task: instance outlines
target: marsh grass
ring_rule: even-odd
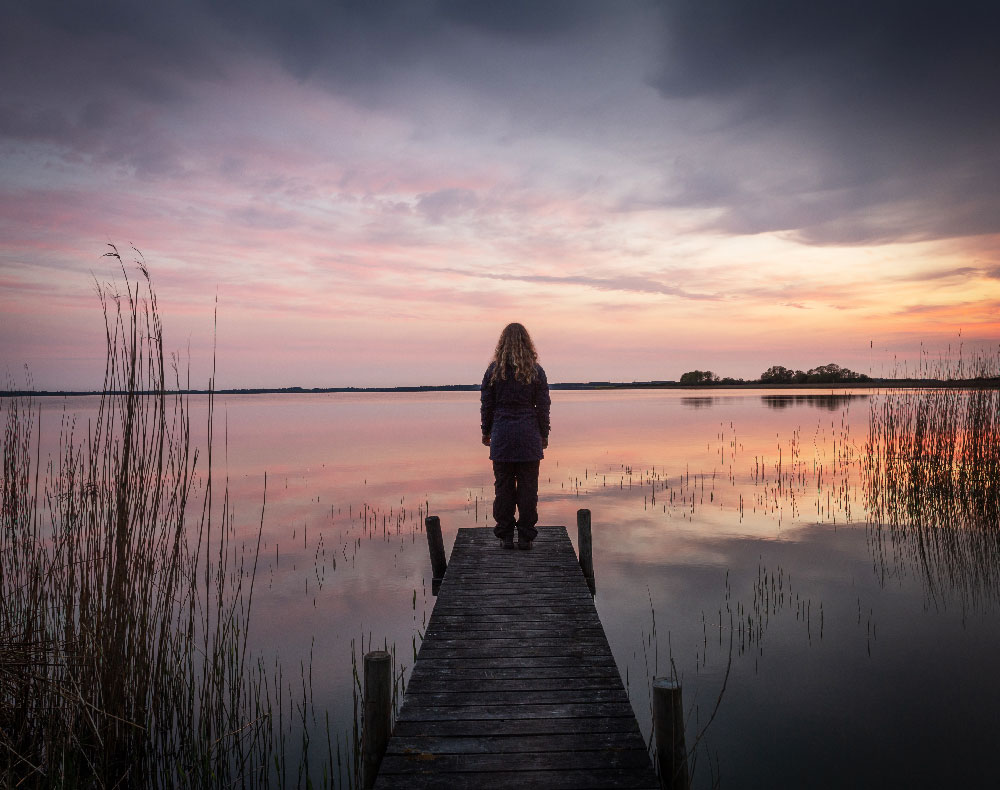
[[[178,359],[166,360],[156,298],[141,257],[138,279],[130,279],[117,248],[110,251],[126,278],[122,291],[98,286],[106,327],[107,355],[103,390],[96,416],[84,426],[64,414],[56,457],[41,459],[40,414],[29,397],[4,401],[3,468],[0,508],[0,787],[125,787],[284,786],[308,783],[308,734],[302,730],[305,757],[287,766],[289,712],[297,710],[304,725],[311,701],[310,668],[302,667],[301,700],[289,702],[282,695],[293,686],[247,653],[247,638],[260,540],[248,546],[236,540],[227,486],[216,490],[212,459],[213,396],[209,395],[207,444],[203,456],[192,448],[187,398],[181,394]],[[331,762],[322,769],[323,785],[334,782]]]
[[[1000,381],[1000,354],[979,355],[970,360],[941,361],[932,373],[943,381],[958,380],[966,385],[923,389],[888,389],[872,398],[869,436],[863,463],[864,492],[877,571],[884,578],[914,566],[922,577],[930,600],[936,605],[945,605],[950,596],[957,596],[963,608],[1000,602]]]

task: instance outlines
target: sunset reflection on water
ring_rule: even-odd
[[[994,712],[1000,702],[1000,685],[990,667],[1000,643],[995,605],[968,610],[961,602],[929,598],[918,568],[899,567],[888,577],[877,569],[861,494],[861,457],[868,431],[869,392],[714,390],[553,391],[552,434],[540,475],[540,523],[566,525],[575,542],[576,509],[589,508],[593,514],[596,602],[643,731],[650,734],[648,681],[676,665],[689,709],[689,747],[697,740],[697,786],[708,787],[717,776],[723,786],[928,786],[959,781],[976,784],[987,770],[988,747],[1000,733]],[[353,723],[351,643],[393,646],[404,681],[434,603],[423,523],[428,511],[441,518],[447,551],[460,527],[491,526],[492,470],[479,433],[478,392],[219,396],[216,401],[215,486],[226,475],[238,533],[250,545],[264,517],[250,647],[256,655],[294,670],[311,659],[314,703],[330,714],[332,731],[346,733]],[[43,402],[42,442],[52,448],[64,402]],[[204,444],[205,397],[191,400],[195,444]],[[95,402],[80,397],[64,404],[84,422]],[[949,759],[929,766],[913,756],[945,751]],[[718,704],[712,726],[697,739]]]

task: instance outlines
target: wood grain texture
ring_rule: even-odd
[[[531,551],[504,550],[488,528],[460,529],[420,648],[375,787],[379,790],[434,787],[475,788],[658,788],[657,779],[584,576],[564,527],[541,527]]]

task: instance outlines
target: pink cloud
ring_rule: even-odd
[[[91,271],[103,282],[122,278],[102,255],[105,242],[136,243],[150,263],[171,347],[191,350],[202,378],[210,355],[216,294],[219,300],[218,346],[222,386],[474,382],[502,324],[520,319],[535,331],[556,374],[570,379],[673,378],[694,367],[750,376],[789,353],[856,365],[873,333],[939,334],[963,320],[985,333],[997,331],[989,311],[999,298],[997,240],[980,237],[942,249],[882,248],[890,268],[864,263],[866,251],[796,262],[802,248],[777,235],[725,236],[691,231],[706,224],[706,214],[651,201],[629,210],[614,210],[624,194],[644,192],[663,179],[655,157],[636,160],[582,136],[517,131],[516,123],[481,97],[447,107],[449,124],[403,103],[362,104],[247,54],[227,54],[222,65],[209,58],[183,78],[166,67],[143,101],[130,100],[119,81],[99,95],[51,104],[24,94],[4,108],[5,179],[0,191],[0,302],[8,319],[0,331],[3,364],[33,363],[41,386],[98,386],[100,371],[91,363],[103,353],[98,310]],[[957,291],[939,302],[941,288],[980,288],[979,298]],[[48,364],[54,358],[92,361]]]

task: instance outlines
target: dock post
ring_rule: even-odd
[[[440,519],[436,516],[428,516],[425,520],[425,527],[432,567],[433,578],[432,583],[432,593],[436,596],[447,567],[447,562],[444,547]]]
[[[591,513],[589,509],[578,509],[577,514],[579,561],[592,596],[596,594],[596,587],[593,560],[592,533],[591,524]]]
[[[365,654],[363,661],[364,685],[364,709],[362,754],[363,766],[363,789],[370,790],[374,787],[380,764],[385,753],[391,732],[392,688],[391,653],[384,651],[373,651]]]
[[[682,690],[680,682],[671,678],[662,677],[653,679],[653,710],[657,768],[660,776],[661,787],[665,790],[689,790],[690,786],[684,728],[684,715],[682,701]]]

